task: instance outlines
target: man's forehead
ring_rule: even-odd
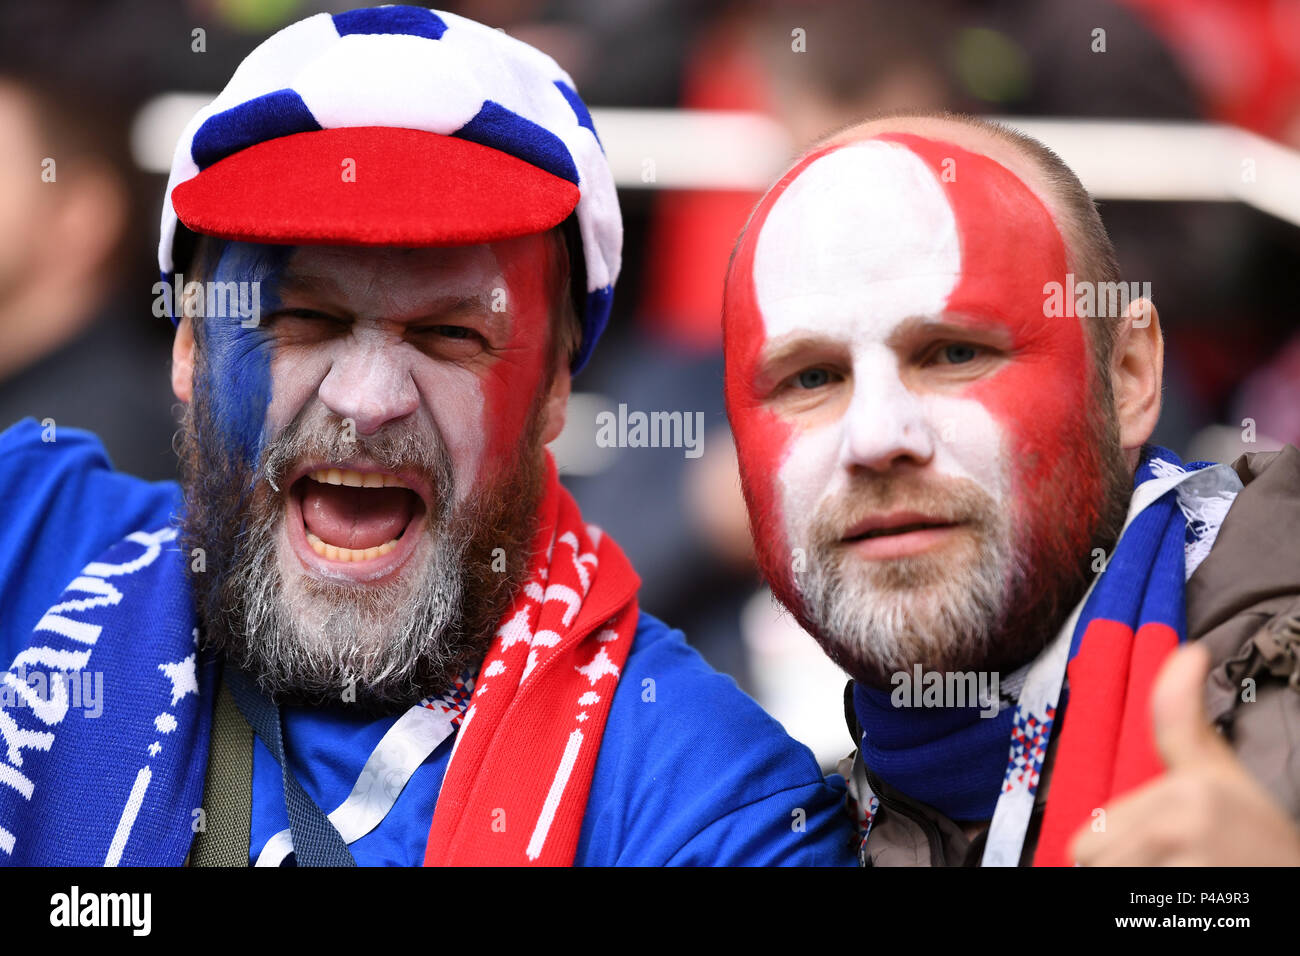
[[[404,285],[436,290],[445,287],[461,287],[478,283],[500,284],[501,264],[491,244],[467,246],[411,248],[344,246],[296,246],[290,252],[281,277],[282,284],[289,288],[316,288],[344,291],[397,279]]]
[[[835,142],[806,158],[760,210],[752,273],[755,298],[769,340],[805,327],[856,335],[866,320],[885,329],[909,317],[941,315],[960,283],[965,294],[976,289],[988,303],[973,302],[975,314],[996,314],[1011,303],[995,301],[1024,291],[1022,282],[1012,281],[1019,249],[1059,244],[1061,238],[1046,207],[1027,184],[999,162],[959,145],[914,134],[889,131]]]
[[[771,339],[808,325],[832,327],[859,318],[865,306],[876,321],[892,324],[910,316],[940,312],[959,276],[961,258],[955,217],[932,172],[918,156],[898,144],[874,140],[846,146],[819,157],[791,182],[772,207],[758,237],[754,266],[755,293]]]

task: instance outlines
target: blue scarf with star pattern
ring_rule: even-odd
[[[57,866],[181,865],[194,835],[204,826],[202,802],[216,669],[215,660],[197,650],[197,623],[175,527],[130,534],[84,568],[37,624],[26,647],[0,677],[0,865]]]

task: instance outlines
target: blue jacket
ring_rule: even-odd
[[[813,757],[728,678],[713,671],[681,636],[644,611],[611,708],[593,778],[575,861],[578,865],[855,865],[852,825],[842,810],[843,782],[836,776],[825,782]],[[113,471],[101,444],[89,433],[63,428],[51,437],[28,418],[0,434],[0,657],[9,662],[27,643],[38,620],[85,565],[133,530],[162,527],[180,511],[180,490],[173,482],[148,483]],[[291,768],[308,793],[327,811],[344,802],[369,754],[397,717],[371,718],[338,709],[287,708],[283,717]],[[422,861],[429,825],[452,746],[449,738],[419,768],[382,824],[350,847],[361,865],[417,865]],[[258,740],[254,752],[251,858],[255,860],[269,836],[288,826],[278,765]]]

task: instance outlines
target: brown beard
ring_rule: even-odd
[[[212,391],[200,348],[194,397],[182,422],[179,449],[185,509],[181,541],[188,554],[201,547],[207,568],[187,566],[205,646],[220,652],[257,680],[263,691],[283,701],[311,704],[348,700],[368,711],[392,711],[448,689],[457,676],[483,659],[498,624],[527,576],[544,483],[543,389],[535,401],[517,451],[491,484],[484,483],[456,506],[452,469],[440,438],[416,433],[409,422],[343,443],[342,420],[318,407],[305,410],[264,448],[256,470],[225,449],[214,413]],[[406,569],[407,585],[340,584],[301,577],[301,591],[314,601],[336,609],[342,620],[363,620],[385,635],[375,646],[359,646],[357,631],[329,625],[309,633],[289,607],[278,563],[277,531],[287,516],[287,477],[303,460],[339,460],[361,454],[385,468],[416,470],[434,491],[426,519],[433,553],[422,569]]]
[[[795,576],[789,591],[778,577],[772,579],[774,591],[835,662],[863,683],[888,689],[891,675],[919,663],[929,671],[1011,671],[1033,659],[1048,643],[1085,592],[1094,571],[1095,549],[1108,553],[1119,537],[1130,501],[1132,474],[1125,463],[1111,398],[1101,390],[1093,399],[1106,413],[1081,418],[1053,472],[1039,481],[1037,494],[1021,488],[1011,513],[1000,512],[990,494],[968,479],[933,481],[895,475],[855,474],[850,490],[816,514],[805,536],[809,569]],[[905,509],[964,525],[963,536],[940,551],[877,563],[860,560],[841,540],[844,531],[869,514]]]

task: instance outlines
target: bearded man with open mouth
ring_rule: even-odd
[[[30,419],[0,435],[0,501],[18,503],[0,526],[0,628],[12,664],[0,687],[0,863],[110,865],[853,864],[842,784],[825,782],[811,753],[637,603],[638,578],[616,542],[582,519],[546,447],[563,429],[571,379],[587,362],[609,316],[623,232],[611,173],[588,109],[552,59],[491,27],[420,7],[389,6],[314,16],[285,28],[251,52],[219,97],[190,122],[177,148],[163,212],[157,311],[176,320],[171,383],[185,410],[179,445],[184,486],[146,484],[111,471],[94,436],[63,430],[52,443]],[[103,715],[91,720],[52,676],[103,673]]]
[[[289,381],[318,380],[340,338],[374,339],[332,366],[314,395],[265,447],[255,470],[229,444],[223,422],[227,404],[210,353],[224,344],[200,323],[189,321],[178,337],[177,393],[188,398],[181,436],[186,548],[203,550],[217,570],[191,571],[190,578],[211,642],[260,678],[265,691],[309,703],[337,698],[342,687],[354,688],[359,706],[384,708],[437,693],[484,656],[492,631],[524,579],[544,478],[544,441],[555,437],[555,405],[545,403],[574,338],[564,241],[556,231],[542,241],[514,240],[475,250],[356,251],[340,247],[304,247],[294,252],[278,279],[278,304],[263,320]],[[488,353],[487,337],[511,320],[546,328],[548,307],[565,320],[539,354],[549,375],[530,404],[502,411],[519,418],[519,445],[473,471],[455,469],[435,410],[405,414],[422,383],[433,393],[450,396],[451,384],[433,379],[437,360],[461,370]],[[423,295],[432,303],[455,301],[457,314],[407,336],[424,340],[426,383],[380,382],[373,351],[384,347],[384,330],[328,319],[317,287],[322,282],[349,297],[330,303],[333,314],[397,315],[403,309],[395,294]],[[225,275],[221,259],[267,261],[283,258],[274,247],[213,243],[212,272]],[[539,310],[536,316],[490,312],[491,293],[498,285]],[[524,269],[552,278],[555,288],[532,289],[518,282]],[[393,397],[390,407],[361,404],[372,394]],[[520,258],[508,280],[496,264]],[[394,378],[411,370],[389,364]]]

